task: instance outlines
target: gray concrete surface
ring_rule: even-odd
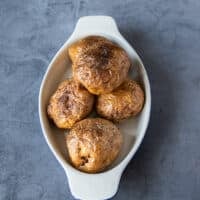
[[[40,84],[45,71],[50,60],[71,33],[78,18],[84,15],[110,15],[115,18],[122,33],[135,48],[145,63],[152,86],[153,105],[150,124],[146,135],[141,147],[123,175],[117,195],[112,199],[141,200],[200,200],[200,194],[200,0],[178,0],[174,1],[148,0],[112,0],[33,0],[0,0],[0,7],[0,200],[61,200],[72,199],[64,172],[50,151],[43,138],[38,117],[38,93]]]

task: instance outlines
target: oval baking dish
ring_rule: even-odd
[[[111,198],[117,191],[119,183],[122,173],[140,145],[144,136],[149,122],[151,103],[150,85],[146,71],[141,60],[135,51],[119,32],[114,19],[108,16],[87,16],[79,19],[73,33],[57,53],[49,65],[42,81],[39,96],[39,114],[42,130],[47,143],[55,156],[64,169],[68,178],[70,189],[75,198],[87,200],[97,200]],[[132,62],[132,66],[129,72],[129,76],[140,82],[145,92],[145,103],[142,112],[135,118],[129,119],[118,125],[123,135],[124,140],[122,149],[120,154],[116,161],[105,171],[97,174],[88,174],[77,170],[69,164],[68,157],[65,145],[64,131],[58,129],[49,122],[46,111],[47,105],[50,97],[56,89],[59,83],[66,78],[71,76],[71,64],[67,50],[70,44],[88,35],[98,35],[103,36],[116,43],[124,49],[126,50]]]

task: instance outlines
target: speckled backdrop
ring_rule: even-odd
[[[122,177],[118,193],[113,200],[200,200],[200,194],[200,0],[194,0],[137,0],[61,0],[0,0],[0,7],[0,200],[60,200],[73,199],[70,193],[64,171],[53,156],[44,140],[41,130],[38,117],[38,94],[41,81],[49,62],[71,33],[78,18],[84,15],[110,15],[115,18],[122,33],[137,51],[143,60],[149,75],[152,86],[153,105],[150,124],[146,135],[141,147],[127,168]]]

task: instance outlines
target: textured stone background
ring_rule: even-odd
[[[152,86],[153,105],[150,125],[141,147],[123,175],[117,195],[112,199],[141,200],[200,200],[200,194],[200,63],[200,0],[168,0],[164,1],[158,0],[111,0],[33,0],[0,0],[0,116],[0,200],[61,200],[72,199],[64,172],[53,156],[43,138],[38,118],[38,92],[42,78],[50,60],[71,33],[77,20],[80,16],[101,14],[114,16],[122,33],[135,48],[143,60],[149,75]]]

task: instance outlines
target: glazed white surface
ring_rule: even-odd
[[[50,63],[42,81],[39,97],[39,113],[42,130],[47,143],[55,156],[64,169],[67,175],[71,192],[75,198],[87,200],[97,200],[111,198],[117,191],[120,179],[123,171],[139,147],[145,134],[149,121],[151,105],[151,97],[149,81],[146,71],[141,60],[135,51],[119,32],[114,19],[108,16],[89,16],[80,18],[78,21],[74,31],[70,37],[61,48]],[[78,171],[69,164],[68,157],[65,145],[64,131],[58,129],[49,122],[46,112],[46,108],[50,97],[57,87],[60,82],[64,79],[71,76],[71,63],[67,51],[69,45],[79,39],[89,35],[101,35],[115,42],[125,49],[129,56],[132,62],[132,66],[128,76],[138,80],[142,85],[145,91],[145,104],[142,111],[138,117],[126,120],[119,125],[119,127],[123,135],[124,141],[121,152],[118,158],[107,171],[96,174],[89,174]]]

